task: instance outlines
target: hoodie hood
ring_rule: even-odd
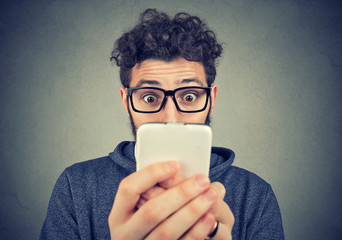
[[[227,171],[233,163],[235,155],[232,150],[220,147],[212,147],[209,177],[213,180],[220,177],[223,173]],[[135,142],[124,141],[119,144],[113,152],[109,154],[109,157],[117,164],[123,168],[129,173],[133,173],[136,169],[135,150]]]
[[[235,157],[235,153],[231,150],[226,148],[218,147],[212,147],[209,176],[212,181],[216,181],[220,176],[229,170],[233,162]]]

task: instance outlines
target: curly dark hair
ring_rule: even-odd
[[[208,87],[214,82],[216,74],[215,60],[222,54],[222,46],[217,41],[214,32],[210,30],[198,17],[189,15],[188,13],[177,13],[172,20],[165,12],[159,12],[155,9],[148,9],[141,14],[140,21],[132,30],[123,34],[115,43],[111,56],[111,62],[115,61],[120,68],[120,76],[121,82],[124,87],[129,87],[131,75],[131,70],[135,65],[140,63],[147,59],[157,59],[167,61],[171,61],[179,57],[181,57],[189,61],[201,62],[204,67]]]

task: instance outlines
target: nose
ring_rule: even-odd
[[[179,122],[179,111],[178,111],[174,102],[172,98],[173,97],[168,96],[166,99],[166,102],[161,112],[159,113],[163,116],[161,116],[161,121],[164,122]]]

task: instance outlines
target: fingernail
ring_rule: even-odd
[[[205,187],[209,185],[210,183],[210,181],[208,177],[200,175],[199,175],[195,177],[195,179],[197,183],[200,187]]]
[[[217,197],[217,195],[215,191],[211,189],[210,189],[204,193],[204,197],[210,202],[214,201]]]

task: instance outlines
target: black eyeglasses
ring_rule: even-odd
[[[181,112],[192,113],[204,111],[206,109],[208,102],[208,98],[210,97],[211,87],[206,87],[193,86],[191,87],[183,87],[172,90],[165,90],[160,88],[152,87],[140,87],[128,88],[127,91],[131,101],[131,105],[134,111],[141,113],[155,113],[160,111],[164,106],[167,100],[167,96],[171,96],[174,102],[177,109]]]

